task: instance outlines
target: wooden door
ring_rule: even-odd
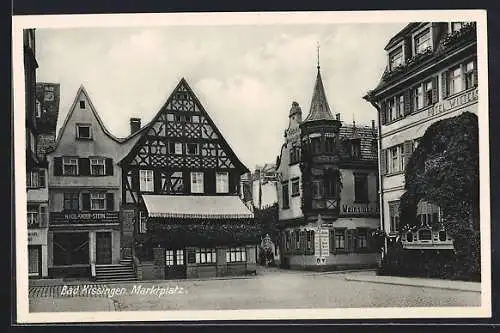
[[[165,275],[166,279],[186,278],[186,253],[184,249],[165,249],[165,265],[166,263],[165,271]]]
[[[111,264],[112,260],[111,232],[96,232],[96,264]]]

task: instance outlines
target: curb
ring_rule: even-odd
[[[457,287],[438,286],[432,285],[421,285],[408,283],[398,282],[383,281],[367,280],[356,278],[348,277],[343,278],[347,281],[362,282],[372,283],[379,284],[386,284],[391,285],[408,286],[412,287],[429,288],[447,290],[459,291],[470,292],[481,293],[481,290],[473,290],[465,288]]]

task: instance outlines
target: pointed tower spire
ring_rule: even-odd
[[[315,86],[313,92],[311,103],[310,111],[304,122],[319,120],[335,120],[330,110],[325,93],[321,75],[320,71],[319,56],[319,44],[318,42],[317,51],[317,74]]]

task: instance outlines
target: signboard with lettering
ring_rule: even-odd
[[[469,103],[474,102],[478,100],[478,90],[477,88],[467,91],[462,94],[456,96],[442,101],[443,102],[436,103],[433,107],[429,109],[428,114],[429,117],[460,107]]]
[[[119,212],[113,211],[105,211],[101,212],[70,212],[72,213],[64,212],[51,212],[50,224],[51,226],[58,225],[64,225],[83,224],[87,225],[98,224],[115,224],[119,223]]]
[[[375,215],[379,214],[379,207],[380,206],[375,203],[368,203],[363,204],[359,203],[353,203],[349,204],[342,204],[340,210],[340,215],[343,216],[366,216]]]
[[[46,245],[47,243],[47,229],[28,229],[28,244],[31,245]]]
[[[316,237],[314,238],[315,244],[315,252],[316,262],[318,265],[322,265],[326,264],[326,257],[328,257],[330,244],[329,243],[329,229],[323,228],[319,228],[315,230]]]

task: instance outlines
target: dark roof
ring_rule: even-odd
[[[377,151],[374,147],[374,141],[377,137],[376,129],[374,129],[370,126],[362,126],[350,124],[343,124],[339,130],[339,136],[342,141],[346,141],[356,139],[360,139],[361,151],[361,160],[377,160]]]
[[[315,87],[314,87],[310,110],[308,115],[303,122],[306,122],[320,120],[335,120],[330,110],[327,100],[323,85],[319,65],[316,80]]]
[[[413,22],[408,24],[395,35],[390,39],[388,43],[383,50],[387,50],[386,51],[403,39],[410,31],[419,26],[423,22]]]

